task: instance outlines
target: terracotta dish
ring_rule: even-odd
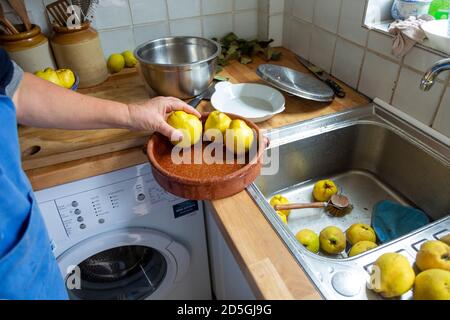
[[[167,138],[157,133],[153,135],[148,144],[147,149],[147,154],[151,164],[154,177],[161,187],[168,192],[180,197],[193,200],[214,200],[226,198],[236,194],[242,191],[252,183],[260,174],[263,162],[263,157],[265,146],[259,128],[253,123],[235,115],[227,114],[232,119],[239,119],[243,120],[256,132],[258,149],[253,159],[251,160],[247,154],[245,164],[240,164],[236,163],[230,164],[208,164],[203,161],[203,151],[201,164],[174,164],[171,157],[173,145]],[[209,113],[202,114],[202,122],[205,123]],[[202,152],[208,143],[204,142],[202,146]]]

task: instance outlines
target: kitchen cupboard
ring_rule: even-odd
[[[256,299],[246,279],[225,240],[213,216],[211,204],[208,202],[205,203],[205,214],[207,234],[211,277],[213,292],[218,300],[254,300]]]

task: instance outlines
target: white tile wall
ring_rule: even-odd
[[[318,26],[322,28],[336,34],[339,20],[339,15],[341,4],[341,0],[316,0],[316,5],[314,13],[314,23]]]
[[[205,1],[202,1],[203,14],[209,15],[210,14],[215,14],[220,13],[231,12],[233,7],[233,2],[231,1],[215,0],[209,0]]]
[[[436,61],[442,58],[436,54],[432,53],[420,48],[414,47],[404,58],[404,64],[418,71],[425,73],[431,65]],[[443,73],[438,78],[444,82],[448,75],[449,74]]]
[[[360,70],[364,56],[364,50],[358,46],[344,39],[338,38],[336,45],[336,48],[334,60],[332,73],[338,78],[346,83],[352,87],[357,87],[358,82],[359,78]]]
[[[325,71],[330,72],[332,64],[333,58],[334,49],[336,42],[336,35],[335,35],[324,30],[316,27],[314,27],[312,31],[311,45],[310,50],[310,58],[311,62],[325,70]]]
[[[235,10],[243,10],[258,9],[258,0],[235,0],[234,5]],[[224,0],[220,0],[222,1]]]
[[[146,42],[149,38],[154,39],[166,37],[169,35],[169,24],[165,21],[163,22],[155,23],[136,26],[133,28],[134,32],[134,39],[137,44]]]
[[[436,119],[433,125],[433,129],[434,128],[449,137],[450,137],[450,87],[447,87],[445,94],[440,105],[439,110],[437,114]]]
[[[232,30],[233,30],[233,14],[219,14],[221,15],[207,16],[203,18],[203,26],[204,36],[209,38],[216,37],[220,38],[224,36]],[[238,32],[238,25],[236,22],[236,30],[239,36],[245,37],[247,35],[241,35],[240,29]],[[257,26],[257,22],[252,21],[248,23],[253,23],[251,26],[254,30]],[[258,14],[256,11],[250,11],[250,13]]]
[[[379,56],[371,52],[367,52],[361,75],[359,86],[359,90],[371,98],[377,97],[385,101],[390,101],[393,93],[398,75],[399,66],[398,65]]]
[[[341,16],[339,26],[339,35],[346,39],[354,42],[360,45],[365,46],[368,30],[362,26],[362,18],[364,13],[365,5],[364,1],[360,0],[343,0],[341,12]]]
[[[131,11],[133,24],[141,24],[159,21],[167,19],[167,8],[165,0],[149,0],[145,1],[139,0],[129,0]]]
[[[183,18],[200,16],[201,14],[200,0],[182,0],[184,1],[176,0],[167,0],[168,10],[169,15],[170,19],[178,19]],[[146,1],[142,0],[140,1]]]
[[[282,46],[283,42],[284,13],[285,7],[285,0],[260,0],[260,18],[261,14],[267,14],[267,39],[273,39],[274,41],[271,46]],[[267,10],[267,13],[263,12]]]
[[[290,44],[289,48],[293,50],[297,54],[301,56],[306,59],[309,59],[310,46],[311,42],[311,35],[313,26],[309,23],[298,20],[292,20],[290,24],[289,40],[288,43]]]
[[[367,47],[372,50],[389,58],[395,60],[401,60],[392,55],[392,38],[388,37],[385,35],[375,31],[370,31],[369,34],[368,43]]]
[[[269,23],[270,25],[269,34],[268,38],[273,39],[275,41],[271,44],[274,46],[280,46],[282,45],[283,33],[283,23],[284,19],[282,14],[277,14],[279,15],[274,15],[269,17]]]
[[[176,36],[202,36],[202,29],[201,20],[193,18],[192,19],[188,19],[176,20],[170,21],[170,25],[171,35]]]
[[[440,99],[440,95],[443,91],[444,87],[441,83],[435,83],[431,90],[427,92],[422,91],[419,86],[422,75],[407,68],[402,68],[393,100],[393,104],[401,110],[409,114],[418,120],[428,125],[432,125],[433,119],[439,104]]]
[[[133,48],[139,44],[152,39],[173,35],[195,35],[209,37],[219,37],[230,31],[236,32],[239,36],[251,38],[255,37],[275,39],[274,45],[283,45],[298,54],[311,60],[348,84],[371,97],[378,97],[390,103],[450,137],[450,99],[449,74],[442,74],[432,91],[426,94],[418,90],[418,81],[422,73],[435,61],[445,57],[416,47],[402,59],[396,59],[391,54],[392,37],[362,28],[365,4],[365,0],[101,0],[94,25],[99,31],[105,55]],[[44,11],[44,5],[54,0],[26,0],[27,9],[32,21],[41,26],[45,33],[50,33]],[[369,0],[369,11],[366,17],[366,22],[379,22],[387,17],[391,0]],[[7,15],[12,21],[19,22],[5,0],[0,0],[5,9]]]
[[[393,37],[363,27],[366,4],[365,0],[285,0],[285,9],[283,25],[283,45],[328,71],[352,87],[372,98],[378,97],[414,117],[420,121],[435,128],[450,137],[450,90],[448,73],[442,74],[431,91],[426,93],[419,89],[420,80],[423,74],[435,61],[449,56],[443,54],[435,53],[416,47],[402,59],[395,58],[391,53]],[[369,0],[366,22],[379,23],[387,18],[392,0]]]
[[[127,28],[122,28],[114,30],[106,30],[99,32],[102,45],[104,52],[108,55],[114,53],[120,53],[126,50],[134,49],[134,39],[133,28],[129,27],[125,27]]]
[[[284,0],[271,0],[270,2],[269,13],[272,15],[276,14],[283,13],[284,9]]]
[[[109,28],[114,28],[130,26],[132,23],[131,13],[129,4],[128,0],[103,0],[99,2],[98,7],[96,11],[96,25],[99,30]]]
[[[292,12],[294,16],[308,22],[312,22],[313,21],[315,0],[293,0],[293,5]]]
[[[258,11],[247,11],[245,12],[240,12],[235,14],[235,28],[236,34],[245,39],[253,39],[258,37]]]

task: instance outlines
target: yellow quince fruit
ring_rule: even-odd
[[[336,194],[337,194],[338,190],[336,185],[335,184],[332,180],[322,180],[318,182],[317,182],[314,187],[313,194],[314,198],[316,201],[325,202],[329,201],[332,196]]]
[[[343,232],[339,227],[331,226],[326,228],[321,231],[319,236],[320,244],[320,248],[325,252],[329,254],[336,255],[340,253],[345,250],[346,246],[346,238]]]
[[[440,269],[450,271],[450,246],[443,242],[436,240],[431,240],[433,241],[428,241],[421,245],[420,249],[416,257],[416,264],[419,269],[423,271],[430,269]]]
[[[348,255],[349,257],[353,257],[357,255],[361,254],[365,252],[373,249],[377,247],[377,244],[371,241],[360,241],[353,245],[353,246],[350,250]]]
[[[439,269],[429,269],[419,274],[416,278],[413,291],[414,291],[414,300],[450,300],[450,271],[443,270]]]
[[[112,54],[109,58],[107,62],[108,69],[109,69],[111,73],[117,73],[123,70],[125,66],[125,58],[120,54]]]
[[[270,200],[270,204],[274,209],[276,205],[280,205],[289,204],[289,200],[283,196],[281,195],[276,195]],[[279,214],[288,217],[291,211],[292,210],[281,210],[276,212]]]
[[[130,68],[136,66],[137,62],[138,62],[136,58],[133,53],[129,50],[128,50],[124,52],[123,51],[122,55],[124,59],[125,63],[125,67]]]
[[[189,114],[183,111],[175,111],[169,116],[167,120],[168,124],[174,128],[179,130],[183,135],[182,141],[172,141],[173,144],[179,147],[184,148],[188,148],[200,141],[202,135],[203,127],[202,122],[195,115]]]
[[[376,236],[375,232],[369,225],[360,223],[356,223],[358,224],[353,224],[346,232],[347,240],[353,245],[359,242],[364,241],[369,241],[375,243],[376,241]]]
[[[286,226],[288,224],[287,217],[285,215],[281,214],[277,211],[278,218],[279,217],[282,221]]]
[[[400,297],[412,288],[415,280],[415,273],[407,258],[399,253],[386,253],[379,257],[376,261],[373,266],[370,285],[371,289],[378,293],[385,298],[389,298]]]
[[[214,141],[219,131],[222,135],[223,138],[226,132],[226,131],[230,126],[232,121],[230,117],[224,113],[219,111],[211,112],[205,124],[205,138],[210,141]]]
[[[74,84],[76,80],[75,77],[74,73],[69,69],[59,69],[61,70],[57,70],[56,72],[63,87],[70,89]]]
[[[319,237],[314,231],[307,229],[306,229],[299,231],[296,235],[296,239],[308,250],[314,253],[318,253],[320,248],[320,242]]]
[[[228,150],[238,155],[244,154],[250,150],[253,144],[254,140],[254,134],[253,130],[249,127],[245,121],[241,120],[232,120],[229,127],[226,131],[225,138],[225,145]]]
[[[48,68],[42,71],[38,71],[34,74],[39,77],[41,77],[40,78],[53,83],[59,86],[63,86],[60,79],[59,78],[57,72],[51,68]]]

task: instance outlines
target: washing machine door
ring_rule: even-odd
[[[70,298],[78,300],[108,300],[125,299],[129,300],[150,299],[164,299],[172,289],[176,282],[180,281],[187,273],[190,262],[190,257],[186,248],[165,234],[154,230],[141,228],[128,228],[98,235],[83,241],[69,249],[57,258],[59,265],[67,286]]]

